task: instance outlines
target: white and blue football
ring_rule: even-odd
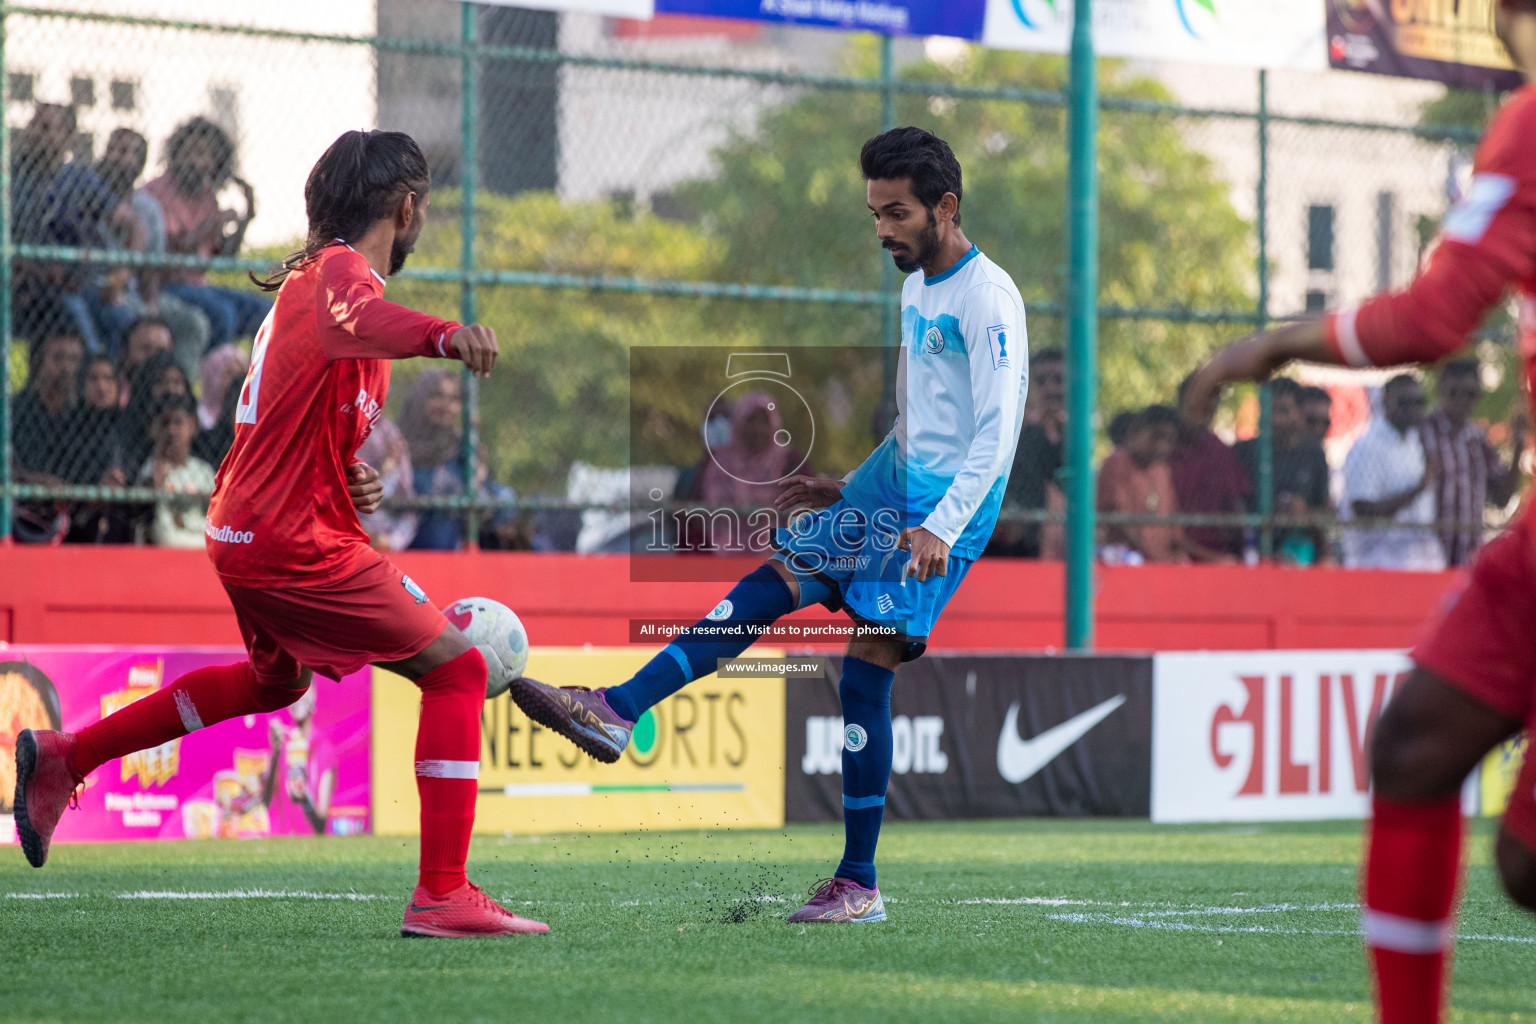
[[[505,692],[513,680],[522,675],[528,661],[529,647],[526,632],[519,618],[510,608],[492,599],[481,597],[472,597],[459,600],[443,609],[443,614],[482,654],[488,666],[486,697],[491,699]]]

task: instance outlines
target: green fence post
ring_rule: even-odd
[[[475,245],[477,233],[476,198],[478,171],[478,57],[476,53],[478,8],[474,2],[462,2],[461,7],[462,86],[460,183],[461,187],[461,289],[460,320],[467,326],[477,320],[476,267]],[[465,494],[468,502],[465,514],[465,536],[467,547],[477,548],[479,535],[477,474],[478,466],[478,382],[466,365],[461,374],[463,397],[462,459]]]
[[[1267,174],[1269,115],[1267,101],[1267,70],[1258,71],[1258,107],[1257,120],[1259,168],[1256,199],[1257,207],[1256,223],[1258,250],[1258,326],[1261,330],[1269,325],[1269,275],[1267,261]],[[1271,429],[1271,391],[1266,382],[1260,389],[1260,429],[1258,497],[1260,514],[1264,516],[1260,537],[1260,554],[1267,559],[1274,553],[1274,534],[1271,517],[1274,509],[1273,478],[1273,441]]]
[[[881,291],[886,300],[881,303],[881,340],[883,347],[883,400],[885,411],[895,417],[895,389],[901,337],[899,320],[895,303],[899,303],[899,291],[894,264],[883,248],[880,252],[881,280]],[[894,89],[895,75],[893,37],[887,34],[881,36],[880,62],[881,102],[881,129],[886,132],[896,126],[895,93]]]
[[[1068,284],[1067,423],[1066,446],[1068,512],[1066,562],[1066,646],[1074,650],[1091,650],[1094,642],[1093,564],[1096,528],[1094,475],[1092,465],[1097,384],[1096,358],[1098,229],[1098,194],[1097,157],[1098,98],[1090,0],[1075,3],[1068,102],[1069,166]]]
[[[11,164],[11,142],[9,128],[4,118],[0,116],[0,546],[11,543],[13,508],[12,420],[13,413],[10,374],[12,347],[12,218],[10,168]],[[7,15],[0,11],[0,89],[8,89],[5,53]]]

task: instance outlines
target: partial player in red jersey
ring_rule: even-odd
[[[459,360],[479,376],[489,375],[498,351],[493,331],[430,317],[384,300],[385,278],[400,270],[422,230],[429,201],[430,169],[415,142],[402,132],[354,131],[343,134],[317,161],[304,187],[309,229],[305,244],[264,287],[278,296],[255,340],[250,369],[238,398],[234,443],[218,472],[206,528],[208,553],[233,605],[250,660],[239,664],[195,671],[75,734],[24,731],[17,740],[16,828],[31,864],[43,866],[57,822],[88,773],[109,760],[161,744],[225,719],[286,708],[306,693],[315,672],[336,680],[374,663],[412,679],[423,693],[414,762],[421,805],[420,880],[405,912],[402,935],[454,937],[545,932],[548,926],[508,913],[467,880],[465,871],[477,793],[480,713],[488,675],[485,661],[412,580],[371,547],[357,515],[375,509],[383,492],[377,472],[353,457],[375,424],[387,395],[391,360],[419,356]]]
[[[1445,1013],[1462,840],[1459,793],[1462,782],[1488,750],[1523,727],[1536,729],[1536,525],[1528,514],[1480,553],[1467,586],[1411,655],[1416,666],[1384,713],[1372,739],[1373,808],[1364,878],[1363,931],[1374,971],[1379,1019],[1385,1024],[1435,1024]],[[1420,276],[1408,289],[1245,339],[1223,350],[1198,372],[1185,404],[1193,416],[1209,412],[1226,382],[1263,379],[1292,359],[1369,367],[1435,361],[1463,347],[1486,312],[1512,288],[1519,294],[1522,351],[1528,388],[1536,384],[1536,85],[1526,84],[1500,110],[1477,151],[1471,188],[1442,223],[1438,245]],[[1509,896],[1527,909],[1536,909],[1536,757],[1528,757],[1505,814],[1496,846],[1497,865]],[[1495,29],[1529,83],[1536,82],[1536,0],[1495,0]]]

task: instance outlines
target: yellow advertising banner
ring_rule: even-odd
[[[566,740],[531,722],[505,695],[485,703],[482,713],[477,833],[521,833],[721,827],[780,827],[784,820],[785,693],[783,678],[724,680],[710,674],[652,709],[638,722],[630,746],[619,762],[608,766],[590,759]],[[419,830],[419,810],[412,759],[420,707],[419,691],[408,680],[375,668],[372,686],[372,772],[375,833],[412,835]],[[526,674],[557,685],[607,686],[627,679],[647,661],[651,653],[627,648],[534,648]],[[754,651],[760,656],[777,656],[780,652]]]

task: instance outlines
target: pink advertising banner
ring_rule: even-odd
[[[103,766],[90,776],[77,809],[65,813],[54,838],[56,842],[265,837],[269,836],[361,833],[370,829],[369,729],[371,668],[336,683],[318,678],[307,694],[287,710],[226,721]],[[235,663],[246,656],[241,648],[191,648],[0,645],[0,842],[16,842],[11,810],[15,780],[15,736],[25,728],[62,728],[73,733],[198,668]]]

